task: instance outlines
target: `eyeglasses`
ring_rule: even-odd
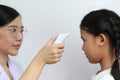
[[[22,27],[20,30],[18,27],[10,27],[12,28],[8,29],[8,31],[11,36],[16,38],[20,33],[23,37],[25,37],[28,31],[27,31],[26,27]]]

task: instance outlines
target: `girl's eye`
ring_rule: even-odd
[[[82,41],[85,42],[85,39],[82,38]]]
[[[84,42],[87,40],[83,39]]]

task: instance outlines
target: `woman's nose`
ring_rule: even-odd
[[[17,40],[22,40],[23,38],[23,33],[19,32],[16,37]]]

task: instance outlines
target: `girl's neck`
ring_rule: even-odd
[[[101,70],[99,72],[103,71],[107,69],[111,68],[114,61],[115,60],[114,55],[105,55],[108,57],[106,57],[100,62]],[[109,52],[109,54],[110,54],[110,53]],[[111,52],[111,54],[112,54],[112,53]]]

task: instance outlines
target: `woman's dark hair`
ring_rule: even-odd
[[[15,19],[16,17],[20,15],[16,10],[8,6],[4,5],[1,5],[0,3],[0,27],[5,25],[9,23]]]
[[[96,36],[102,33],[105,34],[107,34],[109,38],[112,49],[115,51],[115,60],[112,66],[111,72],[112,76],[116,79],[114,80],[120,80],[120,74],[119,63],[118,61],[120,57],[120,17],[113,11],[106,9],[99,9],[101,10],[96,10],[92,11],[85,16],[82,20],[80,26],[80,28],[87,31],[95,36]]]

